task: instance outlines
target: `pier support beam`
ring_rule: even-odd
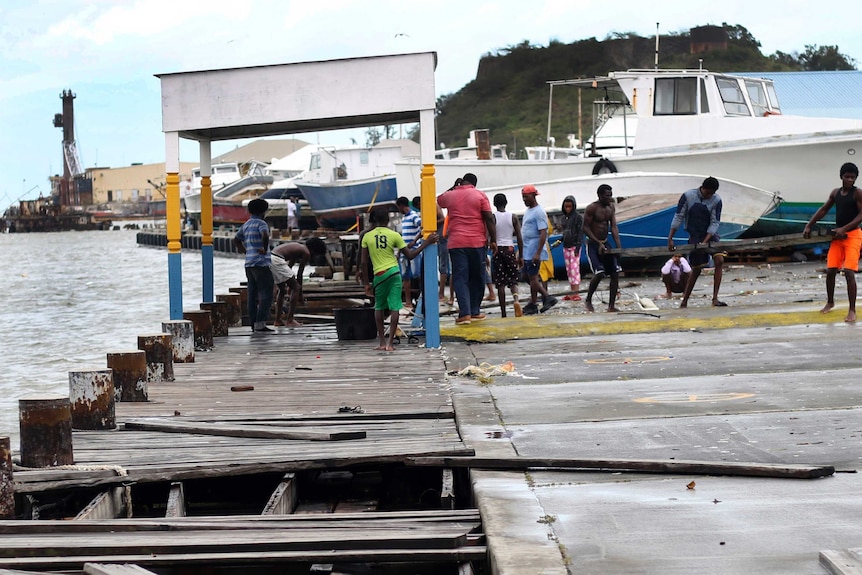
[[[11,519],[15,517],[14,487],[12,474],[13,472],[11,454],[12,452],[10,439],[8,436],[0,437],[0,519]]]
[[[201,310],[209,311],[211,315],[212,329],[213,337],[225,337],[229,335],[228,330],[230,323],[230,318],[231,312],[228,302],[208,301],[200,304]]]
[[[103,370],[75,371],[69,371],[69,394],[71,414],[71,424],[74,429],[93,430],[107,430],[116,428],[115,415],[115,392],[112,368]]]
[[[211,313],[206,310],[191,310],[183,313],[183,318],[192,322],[194,326],[194,345],[196,351],[208,351],[214,349],[213,336],[213,329]]]
[[[50,397],[48,398],[27,398],[19,400],[20,450],[21,462],[24,467],[39,468],[73,464],[71,412],[69,399],[65,397]]]
[[[145,352],[147,365],[147,381],[151,382],[174,381],[172,335],[168,333],[138,335],[138,349]]]
[[[137,350],[107,353],[107,366],[113,370],[113,376],[115,391],[115,402],[148,402],[147,369],[146,355],[144,351]]]
[[[181,320],[173,320],[162,323],[162,330],[172,336],[171,344],[173,356],[173,362],[178,363],[193,363],[195,359],[194,332],[194,325],[192,321],[179,319]]]
[[[170,319],[181,319],[183,307],[182,294],[181,225],[179,182],[179,136],[177,132],[165,132],[166,198],[166,211],[168,262],[169,298]]]

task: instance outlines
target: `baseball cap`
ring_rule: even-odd
[[[531,194],[540,195],[537,189],[532,185],[527,185],[522,188],[522,194]]]

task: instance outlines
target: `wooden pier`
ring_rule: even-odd
[[[116,431],[73,431],[74,465],[60,468],[14,469],[17,520],[0,521],[0,569],[78,573],[112,572],[88,564],[129,564],[158,573],[335,573],[365,573],[356,564],[389,565],[382,573],[481,573],[486,551],[478,510],[471,508],[462,470],[409,466],[417,457],[454,457],[474,454],[459,438],[441,350],[397,350],[393,353],[371,351],[376,340],[339,341],[333,326],[317,325],[253,334],[248,327],[231,328],[229,337],[216,338],[213,351],[196,352],[195,362],[174,364],[174,381],[149,382],[149,401],[116,403]]]

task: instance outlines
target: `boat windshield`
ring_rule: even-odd
[[[727,114],[734,116],[750,116],[751,113],[746,103],[743,93],[737,80],[732,78],[720,77],[716,77],[716,82]]]
[[[780,106],[777,95],[775,91],[774,84],[771,82],[766,82],[766,89],[769,99],[771,106],[772,111],[776,113],[780,113]]]
[[[769,104],[767,99],[767,95],[762,82],[755,80],[746,80],[744,81],[747,93],[752,104],[755,117],[756,116],[765,116],[769,111]]]

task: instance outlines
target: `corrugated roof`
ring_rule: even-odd
[[[818,117],[832,117],[862,119],[862,100],[859,96],[862,91],[862,70],[846,71],[767,72],[740,73],[741,76],[755,76],[773,79],[783,113],[788,114]]]
[[[244,162],[255,160],[268,164],[276,158],[282,158],[307,145],[307,142],[293,138],[287,139],[261,139],[250,142],[213,158],[211,163],[236,162]]]

